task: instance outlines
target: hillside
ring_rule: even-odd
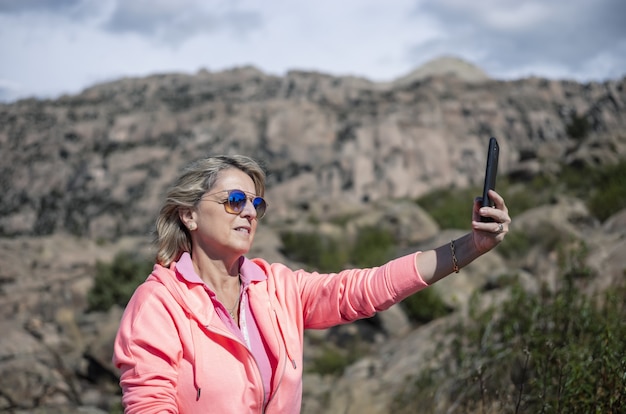
[[[150,235],[161,198],[179,169],[190,160],[214,153],[243,153],[261,159],[268,171],[268,210],[252,254],[298,266],[304,265],[286,256],[281,235],[286,231],[357,235],[359,230],[378,223],[394,235],[397,253],[431,247],[447,241],[466,229],[442,227],[414,200],[438,190],[453,188],[455,192],[477,188],[482,182],[488,137],[496,136],[501,144],[500,175],[521,184],[541,175],[558,180],[565,168],[599,168],[626,160],[626,77],[601,83],[581,83],[533,78],[510,81],[492,80],[466,65],[456,72],[447,63],[419,69],[389,84],[380,84],[364,79],[297,71],[276,78],[249,66],[216,73],[202,71],[194,75],[168,74],[126,79],[92,86],[81,93],[52,100],[24,100],[0,106],[0,306],[3,337],[0,346],[0,410],[11,412],[108,412],[114,410],[118,391],[109,349],[121,311],[118,307],[105,312],[87,312],[87,293],[93,285],[97,262],[109,263],[120,251],[150,257]],[[342,328],[343,335],[369,339],[370,351],[339,376],[310,374],[305,379],[304,412],[384,413],[406,377],[417,376],[440,328],[463,315],[472,292],[487,290],[501,274],[521,274],[530,287],[559,277],[556,253],[539,244],[527,256],[512,257],[496,252],[433,288],[455,313],[425,325],[413,326],[398,306],[388,310],[376,321]],[[626,221],[623,211],[601,220],[576,196],[553,194],[551,200],[514,218],[514,231],[555,232],[588,244],[588,265],[600,276],[589,285],[602,289],[625,275]],[[308,364],[321,352],[318,344],[342,336],[333,331],[311,333]],[[471,206],[471,196],[461,202]]]

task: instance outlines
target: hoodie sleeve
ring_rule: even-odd
[[[419,273],[416,266],[417,252],[391,261],[379,267],[362,269],[351,269],[332,274],[311,273],[300,270],[294,272],[282,266],[272,265],[272,271],[278,276],[277,284],[295,279],[305,329],[323,329],[340,324],[372,316],[377,312],[387,309],[412,294],[428,286]]]
[[[157,413],[178,413],[176,391],[178,366],[182,353],[182,346],[177,335],[171,335],[178,330],[159,292],[160,284],[147,282],[138,288],[126,308],[115,340],[113,362],[120,371],[120,383],[123,393],[122,400],[126,414],[140,413],[144,414]]]

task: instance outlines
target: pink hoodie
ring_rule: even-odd
[[[265,408],[263,384],[259,369],[251,352],[228,328],[216,314],[211,301],[202,285],[189,283],[176,272],[176,261],[168,269],[156,264],[151,275],[136,291],[125,309],[115,343],[113,361],[121,372],[120,382],[126,413],[199,413],[300,413],[302,388],[303,333],[305,329],[323,329],[371,316],[427,286],[418,273],[415,264],[415,253],[392,261],[378,268],[341,271],[336,274],[322,274],[291,270],[281,264],[270,264],[260,259],[253,259],[250,263],[268,276],[267,280],[251,283],[248,292],[250,305],[271,359],[278,362],[271,381],[270,399]]]

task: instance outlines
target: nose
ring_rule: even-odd
[[[243,217],[253,219],[257,217],[257,213],[252,201],[250,198],[248,198],[240,215]]]

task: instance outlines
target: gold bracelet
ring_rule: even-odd
[[[455,273],[459,273],[460,268],[459,268],[457,259],[455,253],[455,247],[454,240],[451,240],[450,245],[452,258],[453,266],[453,270]]]

